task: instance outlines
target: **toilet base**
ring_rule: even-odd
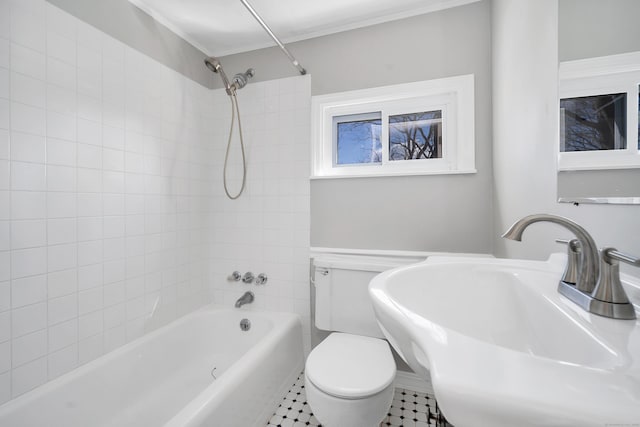
[[[325,393],[316,387],[307,377],[305,372],[305,387],[307,400],[315,416],[323,426],[330,427],[377,427],[379,424],[387,415],[392,402],[394,391],[394,385],[392,383],[381,391],[373,395],[358,399],[350,399],[338,398]]]

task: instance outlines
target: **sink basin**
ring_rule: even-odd
[[[388,271],[372,279],[369,290],[379,325],[392,345],[415,372],[426,377],[430,375],[439,405],[447,418],[455,427],[504,426],[577,426],[640,425],[640,321],[610,319],[587,313],[556,291],[567,257],[555,253],[546,261],[535,261],[455,257],[431,257],[425,262]],[[640,284],[634,279],[622,276],[627,293],[638,311]]]

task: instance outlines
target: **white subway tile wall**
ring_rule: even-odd
[[[309,230],[310,188],[309,184],[310,162],[310,75],[263,82],[251,83],[238,92],[247,161],[247,182],[243,195],[234,202],[226,198],[222,184],[222,173],[231,112],[230,100],[223,90],[216,90],[214,96],[216,145],[213,157],[216,174],[209,203],[212,214],[211,241],[210,285],[216,302],[230,307],[247,290],[253,291],[256,297],[253,303],[242,308],[247,310],[262,309],[299,313],[303,322],[305,352],[310,349],[309,324]],[[239,191],[242,174],[241,153],[236,129],[230,153],[227,170],[230,194],[235,195]],[[269,280],[264,287],[229,281],[228,277],[235,269],[242,274],[248,271],[267,274]]]
[[[221,140],[214,144],[221,121],[214,121],[214,93],[42,0],[0,0],[0,404],[99,356],[212,300],[208,279],[210,225],[214,175],[218,177]]]
[[[305,351],[309,352],[309,136],[310,77],[304,76],[251,84],[238,92],[247,158],[247,184],[242,198],[230,202],[223,193],[222,174],[231,113],[230,101],[223,90],[208,90],[42,0],[0,0],[0,275],[0,404],[55,378],[211,301],[229,306],[246,290],[254,290],[257,300],[244,310],[263,309],[300,313],[303,323]],[[228,178],[231,194],[239,191],[242,170],[237,128],[229,157]],[[270,279],[265,287],[227,282],[232,271],[266,273]]]

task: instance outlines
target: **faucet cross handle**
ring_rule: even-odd
[[[268,279],[267,275],[264,273],[259,273],[255,280],[255,284],[258,285],[264,285],[267,283]]]

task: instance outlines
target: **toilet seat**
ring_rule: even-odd
[[[332,333],[310,353],[306,361],[305,374],[308,380],[321,391],[335,397],[345,399],[362,399],[380,392],[384,390],[391,385],[395,377],[396,369],[395,363],[387,342],[380,339],[342,333]]]

